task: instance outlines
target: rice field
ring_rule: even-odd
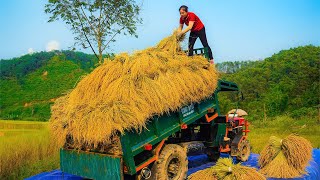
[[[50,140],[47,122],[14,121],[0,120],[0,179],[22,179],[43,172],[59,168],[59,159],[58,148]],[[280,116],[272,119],[269,119],[265,122],[258,120],[251,122],[249,137],[252,148],[252,152],[256,153],[260,153],[262,149],[267,143],[271,135],[283,138],[292,133],[298,133],[310,141],[314,148],[320,148],[320,125],[316,122],[315,118],[306,117],[299,119],[294,119],[287,116]]]
[[[0,179],[22,179],[44,171],[49,171],[53,169],[57,169],[59,165],[59,161],[58,148],[50,141],[48,127],[48,123],[43,122],[17,121],[0,120]]]
[[[313,148],[320,148],[320,125],[317,121],[317,117],[311,117],[307,116],[296,119],[285,115],[283,116],[278,116],[274,118],[270,118],[265,121],[261,120],[257,120],[251,123],[250,127],[251,131],[249,134],[249,140],[252,147],[252,152],[259,154],[263,148],[268,142],[270,136],[275,136],[280,138],[284,138],[292,133],[296,133],[310,141],[312,144]]]

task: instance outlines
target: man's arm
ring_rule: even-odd
[[[180,34],[181,35],[185,34],[187,32],[192,29],[193,26],[195,21],[189,21],[189,23],[188,27],[181,31]]]

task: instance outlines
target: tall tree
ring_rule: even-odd
[[[140,11],[140,7],[136,4],[135,0],[49,0],[45,7],[45,12],[51,15],[48,22],[52,22],[61,19],[67,24],[70,25],[72,33],[75,35],[74,39],[75,41],[74,48],[80,45],[85,49],[90,48],[99,60],[101,64],[103,60],[103,52],[110,46],[110,42],[114,42],[117,34],[132,35],[137,37],[137,24],[141,24],[142,20],[139,16]]]

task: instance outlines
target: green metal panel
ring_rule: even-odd
[[[215,96],[203,101],[199,104],[197,103],[182,107],[180,111],[153,117],[153,119],[148,122],[146,127],[139,133],[135,131],[129,131],[124,134],[121,138],[121,142],[123,151],[123,159],[125,164],[128,169],[129,174],[136,174],[136,165],[134,161],[134,156],[144,151],[144,145],[149,144],[155,145],[164,139],[168,137],[181,129],[181,124],[190,124],[194,122],[204,116],[207,112],[207,108],[215,108],[217,101],[215,101]]]
[[[216,90],[215,91],[216,93],[215,94],[220,91],[240,91],[240,90],[236,83],[231,82],[219,79],[218,82],[218,86]]]
[[[144,145],[149,144],[155,145],[164,139],[168,137],[179,130],[180,130],[180,125],[179,118],[176,113],[171,113],[170,115],[156,116],[151,120],[147,124],[146,128],[143,129],[140,133],[133,130],[125,133],[125,135],[121,137],[121,141],[123,153],[123,159],[125,164],[128,169],[128,173],[132,175],[136,173],[136,166],[134,160],[134,156],[144,151]]]
[[[208,48],[195,48],[197,49],[193,49],[193,54],[199,55],[203,55],[205,58],[209,60],[209,55]],[[187,52],[189,51],[184,51]]]
[[[104,154],[87,152],[61,149],[60,152],[60,167],[63,172],[65,172],[76,175],[97,180],[107,180],[105,179],[119,180],[123,179],[122,171],[121,158],[119,157],[112,157]]]
[[[221,115],[219,103],[218,98],[218,93],[214,93],[214,101],[215,105],[214,107],[215,111],[219,114],[217,115]]]
[[[150,144],[154,145],[173,134],[181,129],[181,124],[189,124],[193,123],[197,120],[204,116],[209,108],[214,108],[216,112],[220,115],[219,100],[218,102],[217,92],[224,90],[229,90],[234,91],[239,89],[236,84],[226,81],[219,80],[217,89],[211,97],[198,103],[190,104],[181,108],[179,112],[172,112],[169,114],[164,114],[160,116],[155,116],[147,123],[146,127],[141,132],[137,132],[134,130],[125,132],[125,133],[121,138],[121,142],[123,153],[123,159],[124,163],[128,169],[128,174],[132,175],[136,173],[136,165],[134,160],[134,156],[144,151],[144,147],[146,144]],[[212,146],[218,146],[224,136],[225,132],[226,124],[217,124],[218,132],[216,138],[214,142],[210,142]],[[202,51],[205,51],[205,49],[198,49]]]

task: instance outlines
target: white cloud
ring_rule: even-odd
[[[28,50],[28,54],[33,54],[35,52],[33,48],[29,48]]]
[[[49,42],[48,43],[46,49],[48,51],[59,50],[60,49],[60,45],[58,41],[54,40],[53,40]]]

